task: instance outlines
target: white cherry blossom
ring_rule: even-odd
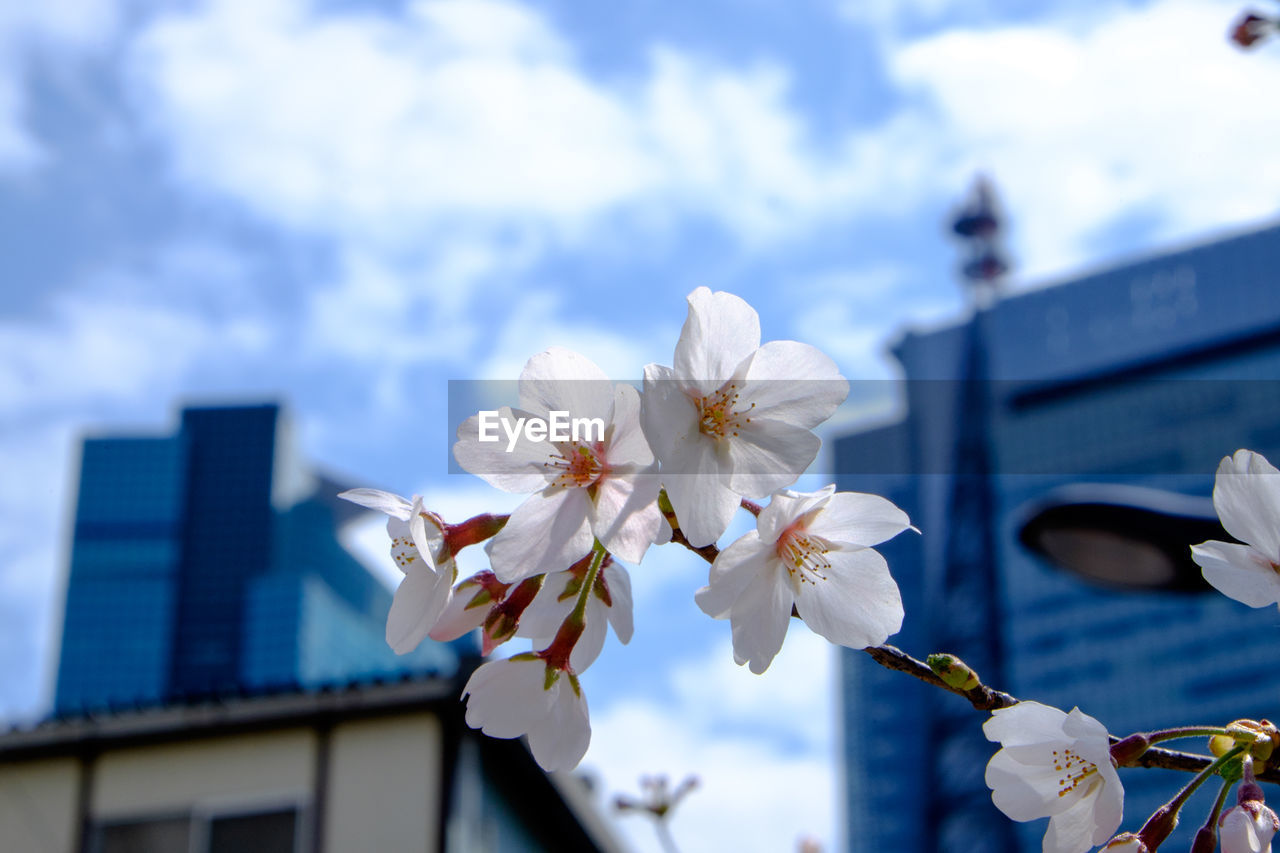
[[[642,419],[645,433],[661,465],[663,483],[685,537],[695,546],[711,545],[724,533],[742,497],[762,497],[793,483],[816,456],[821,442],[810,430],[831,416],[848,394],[848,385],[833,361],[814,347],[791,341],[772,341],[761,346],[759,316],[738,296],[701,287],[688,296],[688,315],[677,344],[672,367],[650,364],[645,369]]]
[[[1222,853],[1270,853],[1272,838],[1280,828],[1280,824],[1275,813],[1261,802],[1256,800],[1247,800],[1224,813],[1220,819],[1220,840]]]
[[[529,746],[539,765],[546,771],[567,770],[576,767],[588,748],[591,734],[587,704],[576,675],[569,670],[556,669],[534,654],[523,654],[505,660],[486,662],[472,674],[462,692],[467,704],[465,718],[468,725],[496,738],[514,738],[527,734]]]
[[[816,492],[806,493],[783,490],[776,493],[757,518],[757,527],[724,549],[711,565],[709,585],[700,589],[694,597],[703,611],[714,618],[731,620],[735,662],[749,664],[752,673],[762,673],[781,649],[794,607],[810,629],[834,643],[854,648],[879,645],[902,626],[903,611],[900,593],[883,557],[871,547],[911,527],[907,515],[886,499],[874,495],[835,491],[833,485]]]
[[[1192,547],[1193,558],[1201,568],[1205,580],[1223,594],[1252,607],[1280,604],[1280,473],[1261,454],[1242,449],[1222,460],[1216,473],[1213,501],[1221,523],[1228,533],[1244,544],[1211,540]]]
[[[983,728],[987,738],[1003,745],[987,765],[985,778],[996,806],[1009,817],[1020,822],[1049,816],[1049,826],[1043,842],[1043,853],[1080,853],[1107,842],[1114,835],[1122,820],[1124,793],[1111,757],[1108,733],[1100,722],[1074,708],[1070,713],[1038,703],[1027,701],[994,712]]]
[[[530,358],[518,382],[522,409],[502,409],[498,420],[513,424],[520,418],[549,419],[551,412],[566,412],[574,419],[599,419],[605,426],[603,440],[558,442],[531,439],[522,432],[513,443],[481,441],[479,414],[460,425],[454,455],[461,467],[507,492],[535,492],[516,509],[487,547],[495,575],[506,584],[534,575],[565,569],[590,551],[595,538],[610,552],[629,562],[640,562],[646,550],[663,532],[663,519],[657,504],[658,480],[654,473],[654,458],[639,425],[639,394],[633,386],[611,383],[601,369],[583,355],[557,347]]]
[[[424,510],[421,497],[416,495],[410,500],[394,494],[374,489],[355,489],[341,492],[338,497],[388,514],[387,531],[391,539],[391,556],[405,576],[394,594],[386,625],[386,642],[398,654],[405,654],[416,648],[428,634],[450,602],[456,571],[453,555],[446,553],[444,533],[435,515]]]
[[[612,625],[616,636],[621,643],[628,644],[633,634],[633,602],[629,575],[624,568],[611,562],[600,570],[585,608],[583,633],[576,640],[568,662],[575,673],[583,673],[599,655],[606,639],[608,625]],[[542,589],[522,615],[516,635],[533,639],[535,649],[549,644],[575,606],[583,578],[582,572],[563,571],[548,575]]]

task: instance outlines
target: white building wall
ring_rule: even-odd
[[[316,766],[316,734],[309,727],[261,734],[226,736],[191,742],[140,747],[104,753],[96,764],[90,811],[96,820],[125,819],[200,809],[254,807],[267,804],[309,804]]]
[[[334,727],[331,737],[327,811],[324,830],[325,853],[350,853],[354,851],[375,851],[391,853],[437,853],[441,794],[442,732],[438,720],[433,716],[416,715],[344,723]]]
[[[72,853],[76,816],[79,763],[74,757],[41,760],[22,761],[0,765],[0,849],[7,853]]]

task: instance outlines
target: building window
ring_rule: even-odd
[[[93,853],[240,853],[251,850],[255,853],[295,853],[298,849],[300,809],[290,807],[268,811],[229,813],[202,813],[97,823],[92,829],[89,850]]]

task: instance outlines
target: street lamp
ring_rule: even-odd
[[[1078,483],[1058,487],[1022,508],[1018,538],[1023,545],[1052,564],[1091,582],[1117,589],[1198,592],[1209,589],[1190,553],[1190,546],[1210,539],[1231,540],[1217,519],[1211,500],[1156,489],[1126,485]]]

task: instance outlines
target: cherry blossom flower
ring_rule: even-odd
[[[1245,544],[1211,540],[1192,547],[1193,558],[1201,568],[1205,580],[1223,594],[1252,607],[1280,604],[1280,472],[1259,454],[1243,449],[1222,460],[1216,474],[1213,501],[1221,523],[1228,533]]]
[[[522,614],[538,593],[543,581],[543,576],[536,576],[514,584],[502,584],[491,571],[483,571],[456,586],[451,600],[428,635],[437,641],[451,641],[474,629],[483,627],[481,638],[481,654],[486,657],[498,646],[515,636]]]
[[[464,580],[455,587],[450,601],[429,633],[430,637],[438,641],[452,641],[483,625],[494,606],[502,601],[512,585],[499,582],[492,572],[484,571]]]
[[[882,556],[871,547],[911,527],[907,515],[886,499],[874,495],[835,491],[833,485],[816,492],[806,493],[783,490],[776,493],[757,518],[757,527],[724,549],[711,565],[709,585],[700,589],[694,597],[703,611],[714,618],[731,620],[735,662],[749,664],[752,673],[763,673],[782,646],[794,607],[810,629],[834,643],[854,648],[879,645],[902,626],[903,610],[900,593]]]
[[[1137,834],[1125,832],[1110,840],[1107,844],[1103,846],[1102,850],[1117,853],[1149,853],[1149,849]]]
[[[1020,822],[1049,816],[1049,826],[1043,842],[1043,853],[1081,853],[1112,838],[1122,820],[1124,793],[1111,758],[1108,733],[1100,722],[1074,708],[1070,713],[1034,702],[1025,701],[994,712],[983,728],[988,739],[1000,742],[1002,747],[988,763],[985,778],[996,806],[1009,817]]]
[[[451,600],[451,586],[457,573],[452,554],[446,554],[444,531],[438,518],[423,509],[421,497],[415,495],[411,501],[400,496],[374,489],[354,489],[340,493],[338,497],[388,514],[387,531],[391,539],[391,556],[405,576],[394,594],[386,625],[386,642],[398,654],[405,654],[416,648],[429,633]]]
[[[1280,827],[1280,821],[1272,810],[1257,800],[1247,800],[1232,808],[1223,814],[1219,822],[1221,847],[1222,853],[1270,853],[1272,838]]]
[[[505,660],[486,662],[472,674],[462,692],[467,704],[465,718],[468,725],[496,738],[514,738],[527,734],[529,746],[538,764],[546,771],[569,770],[578,764],[588,748],[591,734],[587,704],[576,675],[569,669],[557,669],[535,654],[522,654]]]
[[[758,314],[738,296],[701,287],[688,296],[689,312],[675,351],[673,367],[650,364],[645,369],[642,419],[645,433],[661,466],[663,483],[685,537],[696,547],[714,543],[725,531],[742,496],[762,497],[793,483],[815,457],[822,442],[810,431],[830,416],[848,395],[848,385],[832,360],[812,346],[791,341],[772,341],[761,346]]]
[[[586,440],[566,441],[536,440],[523,431],[509,443],[482,440],[479,414],[460,425],[454,454],[462,468],[507,492],[535,492],[516,509],[487,547],[495,575],[506,584],[534,575],[565,569],[588,552],[597,538],[608,551],[629,562],[639,562],[650,544],[659,538],[665,525],[656,501],[660,483],[654,475],[654,459],[639,425],[639,394],[631,385],[613,385],[594,363],[573,351],[554,348],[529,359],[518,382],[522,409],[503,408],[498,421],[514,425],[520,418],[550,420],[552,412],[568,413],[571,419],[597,419],[604,424],[603,440]]]
[[[599,655],[605,642],[608,625],[612,625],[616,636],[624,644],[628,644],[633,634],[632,597],[630,579],[625,569],[609,561],[600,569],[586,605],[583,631],[574,644],[568,663],[576,674],[584,672]],[[522,615],[516,635],[534,639],[535,648],[548,645],[574,607],[584,579],[586,565],[580,562],[580,568],[548,575],[542,590]]]

